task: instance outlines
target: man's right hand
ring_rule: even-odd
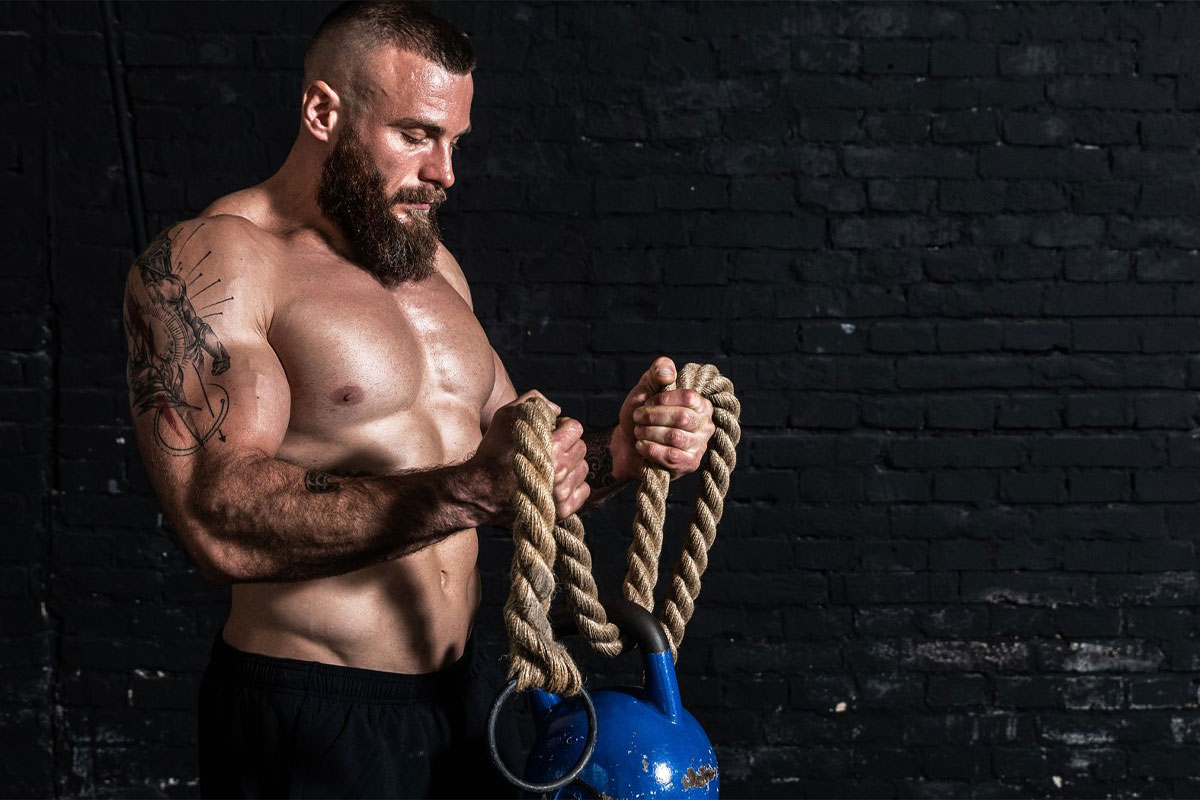
[[[512,468],[514,450],[513,425],[517,406],[530,397],[540,397],[547,402],[556,415],[561,414],[561,408],[536,391],[528,391],[515,400],[497,409],[477,450],[470,462],[491,476],[490,504],[495,508],[495,523],[510,524],[513,514],[511,502],[516,483]],[[590,488],[586,481],[588,466],[585,459],[587,447],[582,440],[583,426],[577,420],[560,416],[551,437],[552,449],[551,457],[554,463],[554,497],[556,518],[561,519],[573,514],[584,504],[590,493]]]

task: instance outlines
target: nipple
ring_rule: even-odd
[[[341,405],[355,405],[361,402],[363,395],[361,387],[353,385],[347,385],[337,389],[330,394],[330,399],[334,404]]]

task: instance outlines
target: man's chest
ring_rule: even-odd
[[[352,427],[392,418],[418,408],[435,412],[439,406],[452,406],[455,413],[479,413],[490,395],[495,377],[491,346],[469,306],[447,283],[436,276],[419,284],[408,284],[388,293],[372,282],[325,280],[297,286],[273,317],[268,337],[286,372],[292,401],[290,429],[325,436],[342,427]]]

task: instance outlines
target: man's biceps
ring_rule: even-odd
[[[174,368],[152,365],[130,375],[130,403],[139,439],[148,451],[162,457],[185,458],[203,455],[221,457],[229,449],[250,446],[272,455],[282,443],[290,416],[290,394],[285,373],[272,353],[265,359],[262,354],[234,347],[229,355],[230,368],[216,375],[188,367]]]
[[[291,410],[291,393],[284,371],[277,361],[273,364],[263,359],[254,359],[235,372],[229,388],[230,402],[229,421],[241,441],[251,440],[272,455],[282,442],[287,429]]]

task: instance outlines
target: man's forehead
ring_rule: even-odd
[[[364,60],[363,79],[370,87],[369,93],[372,103],[381,112],[404,117],[419,117],[435,114],[449,121],[461,116],[463,128],[469,118],[470,104],[473,93],[473,82],[470,74],[461,75],[453,73],[418,54],[389,45],[385,45],[373,49]]]

